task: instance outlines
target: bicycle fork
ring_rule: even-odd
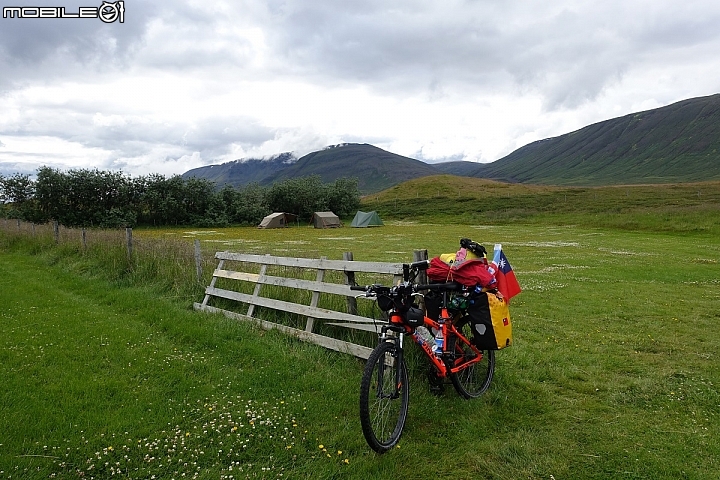
[[[376,397],[383,398],[396,399],[400,397],[400,392],[403,387],[402,383],[401,366],[404,360],[404,355],[403,344],[405,333],[396,327],[385,326],[382,329],[379,345],[385,342],[391,342],[395,344],[395,348],[392,351],[392,364],[388,365],[387,359],[383,359],[383,367],[378,369],[378,381]],[[384,392],[384,378],[386,373],[390,373],[390,368],[394,377],[393,388],[391,392]],[[387,335],[388,328],[398,333],[396,337]]]

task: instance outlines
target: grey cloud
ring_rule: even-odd
[[[720,10],[709,3],[697,3],[687,12],[676,12],[662,5],[650,7],[623,2],[530,4],[526,2],[453,2],[449,4],[433,2],[349,2],[289,0],[270,4],[266,21],[271,27],[269,39],[274,50],[288,64],[287,71],[300,76],[314,77],[320,82],[360,82],[388,92],[424,91],[430,95],[437,91],[525,91],[530,88],[545,97],[546,109],[571,108],[597,97],[607,86],[615,83],[631,66],[650,61],[659,63],[663,51],[718,40]]]
[[[262,2],[249,0],[241,3],[208,4],[126,2],[126,21],[123,25],[81,20],[3,20],[0,32],[0,61],[12,74],[3,77],[17,81],[49,75],[70,75],[90,69],[106,71],[133,65],[159,69],[192,70],[195,76],[210,68],[226,67],[242,76],[257,54],[256,47],[239,30],[246,28],[262,30],[270,61],[255,77],[294,77],[322,85],[362,84],[384,93],[424,93],[433,100],[449,92],[524,92],[530,89],[545,97],[546,109],[571,108],[592,99],[623,75],[629,66],[650,60],[669,48],[682,48],[718,38],[719,9],[696,3],[676,13],[660,5],[654,9],[622,2],[529,4],[525,2],[474,1],[443,3],[413,0],[389,3],[373,0],[352,2],[292,0]],[[145,37],[151,24],[159,31],[148,46]],[[82,0],[67,1],[67,9],[76,8]]]
[[[44,108],[41,116],[34,111],[23,112],[12,128],[6,128],[0,134],[16,136],[48,136],[63,139],[93,149],[101,149],[108,152],[108,163],[117,158],[140,158],[151,154],[158,149],[172,151],[175,156],[190,155],[198,151],[204,160],[211,163],[229,153],[232,145],[239,145],[246,149],[273,139],[278,134],[275,129],[260,125],[253,119],[240,116],[218,116],[200,119],[191,124],[184,122],[157,122],[142,116],[132,115],[104,115],[65,108]]]
[[[125,67],[142,41],[148,25],[157,13],[155,2],[126,3],[125,22],[107,24],[98,19],[58,19],[0,18],[0,66],[4,73],[0,82],[0,89],[9,89],[33,80],[47,80],[59,77],[84,75],[88,69],[95,73]],[[80,6],[100,6],[101,1],[64,0],[62,5],[67,13],[77,13]],[[38,6],[38,1],[13,1],[12,6]]]
[[[172,124],[149,124],[141,119],[131,120],[122,125],[102,126],[94,126],[84,142],[87,146],[98,147],[111,151],[113,156],[120,157],[134,158],[149,154],[155,146],[161,145],[187,156],[199,151],[201,158],[211,164],[231,151],[231,145],[239,145],[245,148],[273,139],[276,133],[274,129],[258,125],[251,119],[240,117],[211,117],[191,125],[182,123]]]

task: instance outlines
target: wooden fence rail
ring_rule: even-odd
[[[331,349],[367,359],[372,349],[364,346],[322,335],[314,332],[315,320],[322,320],[327,325],[376,332],[383,321],[357,315],[354,311],[355,292],[350,290],[349,284],[354,283],[355,273],[359,272],[393,276],[393,283],[402,278],[402,264],[345,260],[311,259],[223,252],[217,252],[215,257],[219,262],[210,284],[206,289],[203,302],[193,304],[196,310],[222,313],[231,318],[256,322],[266,329],[277,329],[300,339]],[[260,319],[253,316],[255,307],[264,307],[308,317],[304,330]],[[311,291],[312,296],[309,305],[261,296],[264,285]],[[310,280],[267,274],[268,266],[291,267],[316,271],[316,280]],[[320,294],[341,296],[347,299],[345,312],[318,307]],[[208,305],[212,298],[220,298],[240,302],[249,306],[246,315]],[[215,286],[218,279],[227,279],[254,284],[253,295]],[[231,261],[240,265],[240,269],[249,270],[242,265],[260,265],[259,273],[225,269],[226,262]],[[326,281],[326,271],[343,272],[344,284]],[[348,252],[344,258],[353,258]],[[428,252],[424,251],[425,259]]]

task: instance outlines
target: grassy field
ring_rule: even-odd
[[[84,251],[74,239],[57,246],[46,240],[21,238],[6,226],[0,238],[0,373],[5,387],[0,391],[0,478],[107,478],[114,473],[125,478],[418,478],[500,479],[533,478],[711,479],[720,471],[720,338],[716,332],[720,316],[720,239],[712,230],[637,231],[572,224],[452,224],[441,218],[434,222],[389,221],[385,228],[322,230],[302,227],[280,230],[246,228],[215,230],[174,229],[135,231],[137,259],[128,264],[121,245],[112,248],[99,241]],[[227,250],[295,256],[341,258],[342,252],[353,251],[356,260],[409,261],[413,250],[427,248],[431,256],[456,250],[458,239],[466,236],[490,246],[501,242],[524,290],[512,303],[515,345],[499,353],[496,376],[488,393],[478,400],[464,401],[449,387],[441,398],[429,394],[422,364],[412,363],[410,415],[399,448],[380,457],[364,444],[356,410],[362,362],[243,324],[190,311],[189,304],[201,299],[203,284],[193,281],[192,240],[200,238],[210,271],[212,251]],[[171,246],[183,245],[188,254],[173,254]]]
[[[586,227],[602,227],[631,231],[697,233],[713,233],[720,236],[720,182],[714,182],[654,185],[633,185],[594,187],[561,187],[504,183],[480,179],[444,175],[416,179],[396,186],[383,192],[365,197],[362,208],[366,210],[377,210],[382,217],[419,219],[432,222],[442,217],[444,223],[479,224],[517,223],[539,225],[574,225]]]

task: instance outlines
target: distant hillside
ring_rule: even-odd
[[[459,176],[472,176],[473,173],[477,172],[482,165],[476,162],[462,161],[451,161],[440,163],[432,164],[433,167],[441,173]]]
[[[312,175],[319,175],[325,182],[331,182],[342,177],[358,177],[360,191],[364,193],[370,193],[379,191],[410,179],[439,174],[438,170],[423,162],[391,153],[369,144],[344,144],[337,146],[331,147],[303,156],[293,165],[279,172],[275,179],[281,179]]]
[[[277,173],[295,163],[298,159],[291,153],[287,152],[267,159],[256,159],[238,160],[216,165],[212,165],[196,168],[185,172],[181,177],[186,178],[194,177],[206,179],[215,182],[218,186],[231,185],[235,187],[243,186],[253,182],[262,184],[271,183],[273,178]]]
[[[413,179],[381,192],[363,197],[360,208],[365,211],[376,210],[384,220],[418,220],[431,223],[442,223],[448,221],[473,225],[507,225],[527,223],[577,225],[618,228],[636,231],[642,230],[720,234],[720,181],[658,185],[572,186],[556,186],[508,183],[476,178],[440,175]]]
[[[594,124],[567,134],[531,143],[492,163],[479,166],[470,176],[524,183],[567,185],[596,185],[687,182],[720,179],[720,94],[691,99],[660,108],[628,115]]]

